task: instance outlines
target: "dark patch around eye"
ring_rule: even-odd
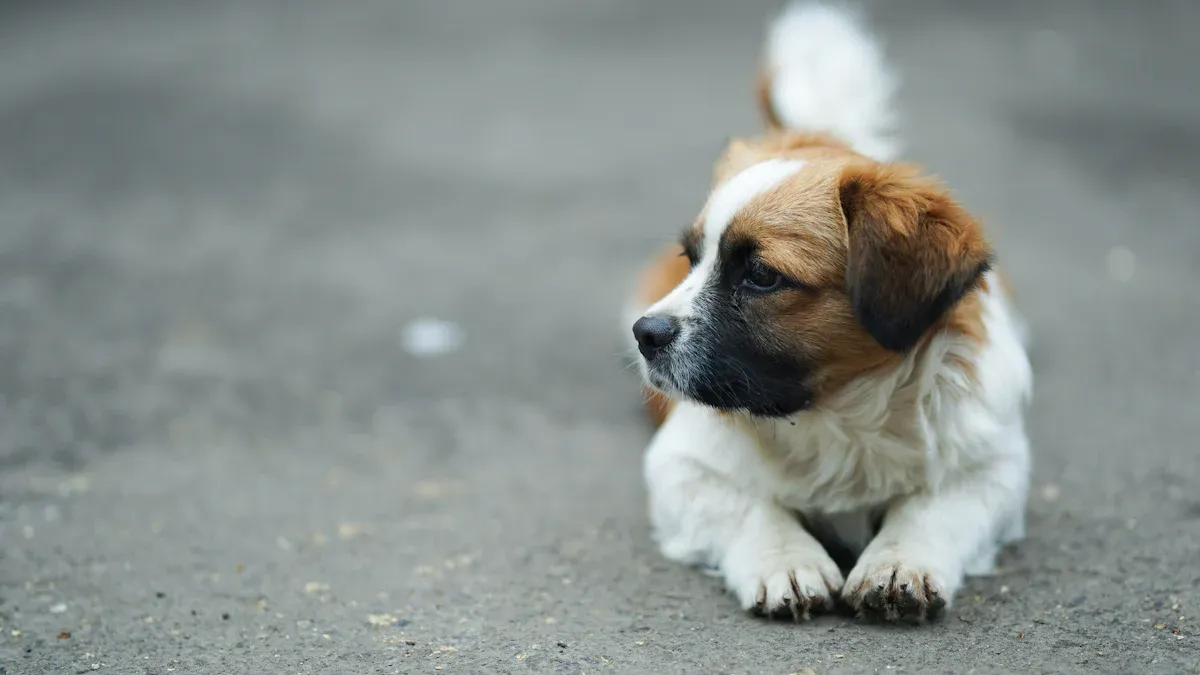
[[[742,285],[753,290],[761,292],[768,292],[778,288],[786,281],[781,273],[765,264],[755,258],[751,257],[747,262],[743,276]]]
[[[757,249],[757,244],[752,238],[738,237],[731,237],[727,235],[722,237],[719,250],[719,259],[721,268],[726,279],[735,285],[740,282],[747,266],[752,259]]]
[[[701,256],[702,250],[701,244],[702,242],[700,234],[695,227],[690,227],[685,229],[681,236],[680,243],[683,248],[683,255],[688,258],[693,267],[698,262]]]
[[[726,279],[733,287],[745,287],[750,290],[767,291],[774,290],[784,285],[792,285],[789,279],[777,270],[759,260],[757,256],[758,244],[754,239],[747,237],[726,237],[722,239],[720,253],[723,271]],[[773,274],[779,278],[777,283],[764,285],[755,283],[753,277],[760,275]]]
[[[727,233],[722,238],[720,245],[720,263],[724,276],[732,285],[737,286],[745,279],[753,266],[758,266],[779,274],[781,282],[776,288],[813,291],[819,289],[820,285],[791,277],[778,268],[764,262],[758,258],[759,244],[754,238],[743,235],[733,235]]]

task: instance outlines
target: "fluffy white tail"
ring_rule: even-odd
[[[900,150],[893,136],[894,118],[891,99],[898,80],[886,66],[881,46],[865,26],[861,18],[847,7],[815,3],[809,0],[792,4],[769,26],[764,55],[765,79],[764,104],[770,107],[768,115],[786,129],[831,132],[851,145],[856,151],[881,161],[892,160]]]

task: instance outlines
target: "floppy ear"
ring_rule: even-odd
[[[912,166],[896,164],[863,164],[847,166],[840,177],[839,196],[848,231],[846,286],[858,320],[884,348],[902,352],[914,346],[923,334],[977,283],[989,266],[991,251],[978,222],[950,197],[947,190]]]

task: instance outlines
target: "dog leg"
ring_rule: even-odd
[[[1016,458],[993,464],[933,493],[920,493],[899,499],[888,508],[881,530],[867,547],[850,573],[843,591],[844,600],[862,616],[890,621],[904,620],[917,621],[936,617],[950,605],[967,572],[989,567],[992,561],[980,561],[981,554],[994,555],[1000,540],[1011,534],[1013,514],[1023,509],[1027,482],[1026,464]]]
[[[646,475],[650,494],[651,518],[660,548],[666,557],[684,563],[715,568],[745,610],[769,616],[787,615],[799,620],[809,618],[810,612],[831,606],[833,597],[842,586],[842,574],[827,552],[790,511],[784,509],[747,483],[736,483],[731,476],[747,474],[735,469],[755,460],[750,441],[714,419],[712,413],[686,404],[670,416],[646,454]]]

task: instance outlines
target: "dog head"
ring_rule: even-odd
[[[680,285],[648,309],[633,326],[647,382],[667,393],[728,411],[743,411],[758,416],[785,416],[810,407],[823,395],[858,376],[895,361],[922,341],[962,297],[971,291],[989,265],[990,251],[979,224],[934,180],[910,165],[882,164],[838,149],[763,154],[735,141],[718,164],[716,185],[698,218],[682,235],[682,248],[692,267]]]

